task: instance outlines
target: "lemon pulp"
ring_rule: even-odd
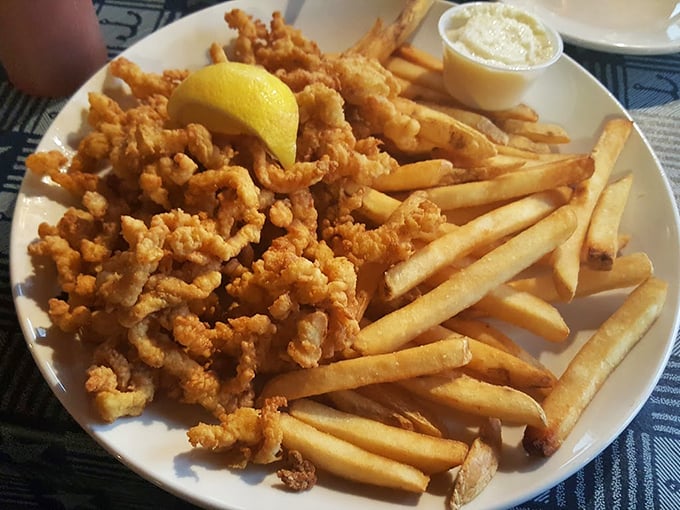
[[[294,164],[299,116],[298,106],[294,94],[288,86],[278,78],[261,67],[235,62],[224,62],[206,66],[190,74],[174,91],[170,97],[167,107],[170,119],[179,124],[200,123],[212,132],[230,135],[243,134],[254,135],[261,139],[271,154],[286,168]]]

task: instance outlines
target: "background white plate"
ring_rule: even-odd
[[[97,418],[83,389],[84,371],[89,361],[84,350],[69,337],[52,331],[45,311],[47,298],[59,293],[51,270],[36,270],[26,254],[27,244],[34,239],[40,221],[55,223],[63,211],[64,192],[30,174],[24,179],[15,210],[11,242],[11,275],[17,312],[29,347],[44,376],[67,410],[94,438],[130,468],[169,491],[203,506],[236,509],[274,508],[304,510],[353,508],[383,510],[405,506],[421,509],[444,509],[445,483],[433,481],[430,492],[420,497],[348,483],[322,476],[319,485],[309,492],[294,495],[281,490],[272,469],[254,467],[234,474],[223,467],[218,456],[192,450],[184,432],[206,416],[197,409],[157,401],[141,417],[125,419],[104,426]],[[658,161],[640,132],[636,128],[614,172],[634,171],[634,187],[622,228],[634,236],[628,251],[647,250],[655,265],[657,275],[671,283],[665,312],[635,349],[610,378],[562,448],[549,461],[528,461],[517,444],[522,429],[506,430],[506,458],[497,477],[468,510],[502,508],[527,500],[575,472],[598,454],[623,430],[649,396],[667,362],[678,322],[680,268],[677,212],[669,187]],[[315,0],[234,0],[184,18],[133,46],[124,54],[148,71],[186,67],[195,68],[208,63],[207,50],[213,40],[226,44],[233,36],[222,19],[226,10],[239,7],[268,22],[272,11],[281,10],[288,21],[301,28],[326,51],[340,51],[361,36],[379,15],[389,22],[398,12],[403,2],[387,0]],[[525,101],[537,109],[545,121],[562,123],[574,138],[567,150],[588,151],[593,144],[605,118],[626,113],[604,87],[566,56],[538,82]],[[564,315],[575,334],[564,346],[555,346],[515,331],[519,340],[559,374],[585,337],[621,302],[621,295],[588,299],[572,306]],[[41,141],[39,150],[58,149],[73,152],[87,105],[86,91],[120,86],[101,70],[65,106]],[[420,47],[440,55],[435,21],[450,4],[437,2],[412,42]]]
[[[511,4],[532,11],[561,33],[565,41],[584,47],[606,52],[628,54],[666,54],[680,51],[680,2],[675,0],[500,0],[504,3]]]

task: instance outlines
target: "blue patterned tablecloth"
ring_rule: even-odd
[[[42,378],[26,346],[14,311],[9,274],[9,238],[15,199],[25,172],[24,159],[34,150],[43,133],[68,99],[39,99],[26,96],[13,89],[0,67],[0,508],[99,509],[167,508],[184,509],[194,508],[141,478],[108,454],[77,425],[60,404]],[[616,441],[586,467],[562,483],[518,508],[527,509],[680,509],[680,344],[677,340],[669,364],[651,397],[640,413]],[[680,54],[661,56],[628,56],[608,54],[567,46],[567,52],[603,83],[631,113],[646,135],[658,155],[671,182],[676,200],[680,198],[680,66]],[[217,2],[194,0],[94,0],[107,43],[110,58],[155,30],[187,14]]]

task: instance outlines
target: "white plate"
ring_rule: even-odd
[[[532,11],[561,33],[565,41],[583,47],[612,53],[633,54],[666,54],[680,51],[680,3],[675,0],[577,0],[500,0],[504,3],[511,4]]]
[[[22,184],[15,211],[11,241],[11,272],[17,313],[29,347],[47,382],[66,408],[87,432],[130,468],[169,491],[203,506],[236,509],[287,508],[298,510],[359,508],[370,510],[383,510],[407,505],[420,509],[442,509],[445,487],[440,483],[432,483],[432,493],[416,496],[371,488],[323,477],[320,484],[307,493],[293,494],[281,490],[271,469],[255,468],[233,473],[221,466],[219,456],[192,450],[184,432],[203,416],[196,410],[156,402],[139,418],[122,419],[110,425],[101,424],[93,412],[82,386],[87,359],[70,337],[52,332],[44,309],[47,298],[58,293],[53,271],[37,271],[26,254],[27,244],[34,239],[40,221],[56,222],[63,210],[61,190],[29,174]],[[641,134],[636,128],[616,168],[617,173],[632,170],[635,175],[634,189],[624,220],[623,231],[634,234],[628,251],[646,250],[654,262],[657,275],[671,283],[665,312],[605,385],[562,448],[549,461],[528,461],[517,446],[522,431],[517,428],[506,431],[507,455],[498,475],[468,510],[502,508],[525,501],[566,478],[599,454],[627,425],[648,398],[667,361],[678,322],[680,269],[677,210],[659,163]],[[233,36],[222,20],[225,10],[240,7],[266,21],[277,8],[326,51],[340,51],[364,33],[379,15],[391,21],[403,3],[390,0],[315,0],[235,0],[197,13],[166,27],[130,48],[124,54],[150,72],[169,67],[198,67],[207,63],[206,49],[215,40],[226,44]],[[539,111],[545,121],[561,122],[574,137],[568,150],[587,151],[591,147],[605,118],[626,113],[600,84],[566,56],[539,81],[526,100]],[[593,298],[574,305],[565,317],[576,334],[563,348],[527,337],[517,338],[559,374],[570,357],[592,329],[610,313],[621,296]],[[114,85],[101,70],[65,106],[46,133],[38,150],[60,149],[72,152],[87,104],[86,92]],[[441,53],[436,28],[437,16],[451,4],[437,3],[414,38],[414,44],[437,54]]]

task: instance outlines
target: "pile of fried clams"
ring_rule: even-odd
[[[418,244],[433,239],[445,219],[435,205],[414,193],[382,226],[371,225],[359,216],[363,187],[413,157],[420,124],[394,106],[400,84],[377,60],[354,53],[326,55],[275,12],[269,26],[235,9],[224,16],[229,26],[238,31],[231,59],[265,67],[286,82],[296,94],[300,115],[296,165],[284,171],[256,137],[218,137],[199,125],[173,126],[165,110],[171,92],[189,73],[179,69],[151,75],[123,57],[110,62],[109,72],[130,86],[126,106],[101,93],[89,93],[88,132],[71,159],[56,151],[33,154],[26,162],[31,171],[49,177],[73,196],[79,205],[68,208],[56,225],[40,224],[39,239],[28,247],[38,264],[54,261],[63,295],[49,300],[49,314],[55,326],[94,346],[85,384],[103,421],[140,414],[157,395],[166,395],[188,404],[198,404],[214,416],[217,424],[198,424],[187,432],[192,445],[234,452],[234,465],[271,462],[282,458],[278,413],[285,399],[257,402],[258,390],[271,375],[356,356],[352,345],[363,318],[398,305],[369,297],[372,275],[412,254]],[[306,488],[309,483],[288,473],[291,485]]]

